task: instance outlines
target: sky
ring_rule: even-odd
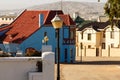
[[[18,9],[29,7],[37,5],[49,3],[61,1],[61,0],[4,0],[0,0],[0,10],[5,10]],[[96,2],[99,0],[62,0],[63,1],[74,1],[87,2]],[[106,0],[101,0],[101,2],[106,2]]]

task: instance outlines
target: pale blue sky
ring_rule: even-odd
[[[60,0],[0,0],[0,10],[9,9],[17,9],[24,8],[32,6],[41,4],[50,3],[60,1],[62,1]],[[87,2],[85,1],[90,2],[96,2],[99,0],[62,0],[63,1],[76,1]],[[106,0],[101,0],[101,2],[106,2]]]

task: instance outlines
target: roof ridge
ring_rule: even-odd
[[[68,16],[68,22],[70,26],[71,24],[69,23],[71,23],[70,19],[70,15],[68,13],[67,18]]]
[[[14,21],[7,26],[9,26],[13,24],[24,12],[28,10],[26,9],[17,17],[16,17]]]
[[[58,12],[56,11],[63,11],[61,10],[34,10],[26,9],[24,10],[31,11],[42,11],[40,12],[44,11],[48,11],[49,12],[54,11]]]
[[[59,14],[63,14],[62,10],[49,10],[45,20],[44,21],[45,26],[47,24],[51,24],[51,21],[49,20],[52,20],[56,14],[56,12],[59,16]]]
[[[48,11],[46,18],[44,16],[44,20],[43,24],[46,22],[47,18],[50,13],[50,11]]]

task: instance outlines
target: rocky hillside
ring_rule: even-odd
[[[98,17],[99,16],[104,14],[104,8],[103,10],[104,4],[105,3],[97,3],[83,2],[77,2],[65,1],[67,2],[63,2],[62,5],[62,10],[67,14],[70,14],[72,16],[73,13],[75,12],[79,12],[79,15],[84,18],[87,19],[93,18],[93,19]],[[34,6],[27,9],[43,10],[49,10],[47,9],[51,10],[49,9],[53,10],[56,9],[54,10],[58,10],[61,9],[61,2],[57,2],[55,3],[47,4]]]
[[[70,14],[72,16],[74,12],[78,12],[81,17],[86,19],[90,19],[91,18],[95,19],[99,16],[104,14],[104,8],[103,10],[104,4],[105,3],[93,3],[83,2],[79,2],[65,1],[66,2],[62,2],[62,9],[61,6],[61,2],[57,2],[48,4],[38,5],[27,8],[25,9],[36,10],[60,10],[61,9],[65,12],[63,13]],[[13,12],[20,13],[20,11],[24,10],[22,9],[20,10],[13,10]],[[5,10],[4,12],[6,12]]]

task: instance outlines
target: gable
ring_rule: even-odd
[[[87,33],[94,34],[98,31],[96,31],[92,28],[87,28],[84,30],[84,34],[89,34]]]
[[[111,26],[112,25],[108,25],[105,29],[105,31],[112,31]],[[119,28],[117,26],[113,26],[113,30],[116,31],[120,32],[119,31]]]

